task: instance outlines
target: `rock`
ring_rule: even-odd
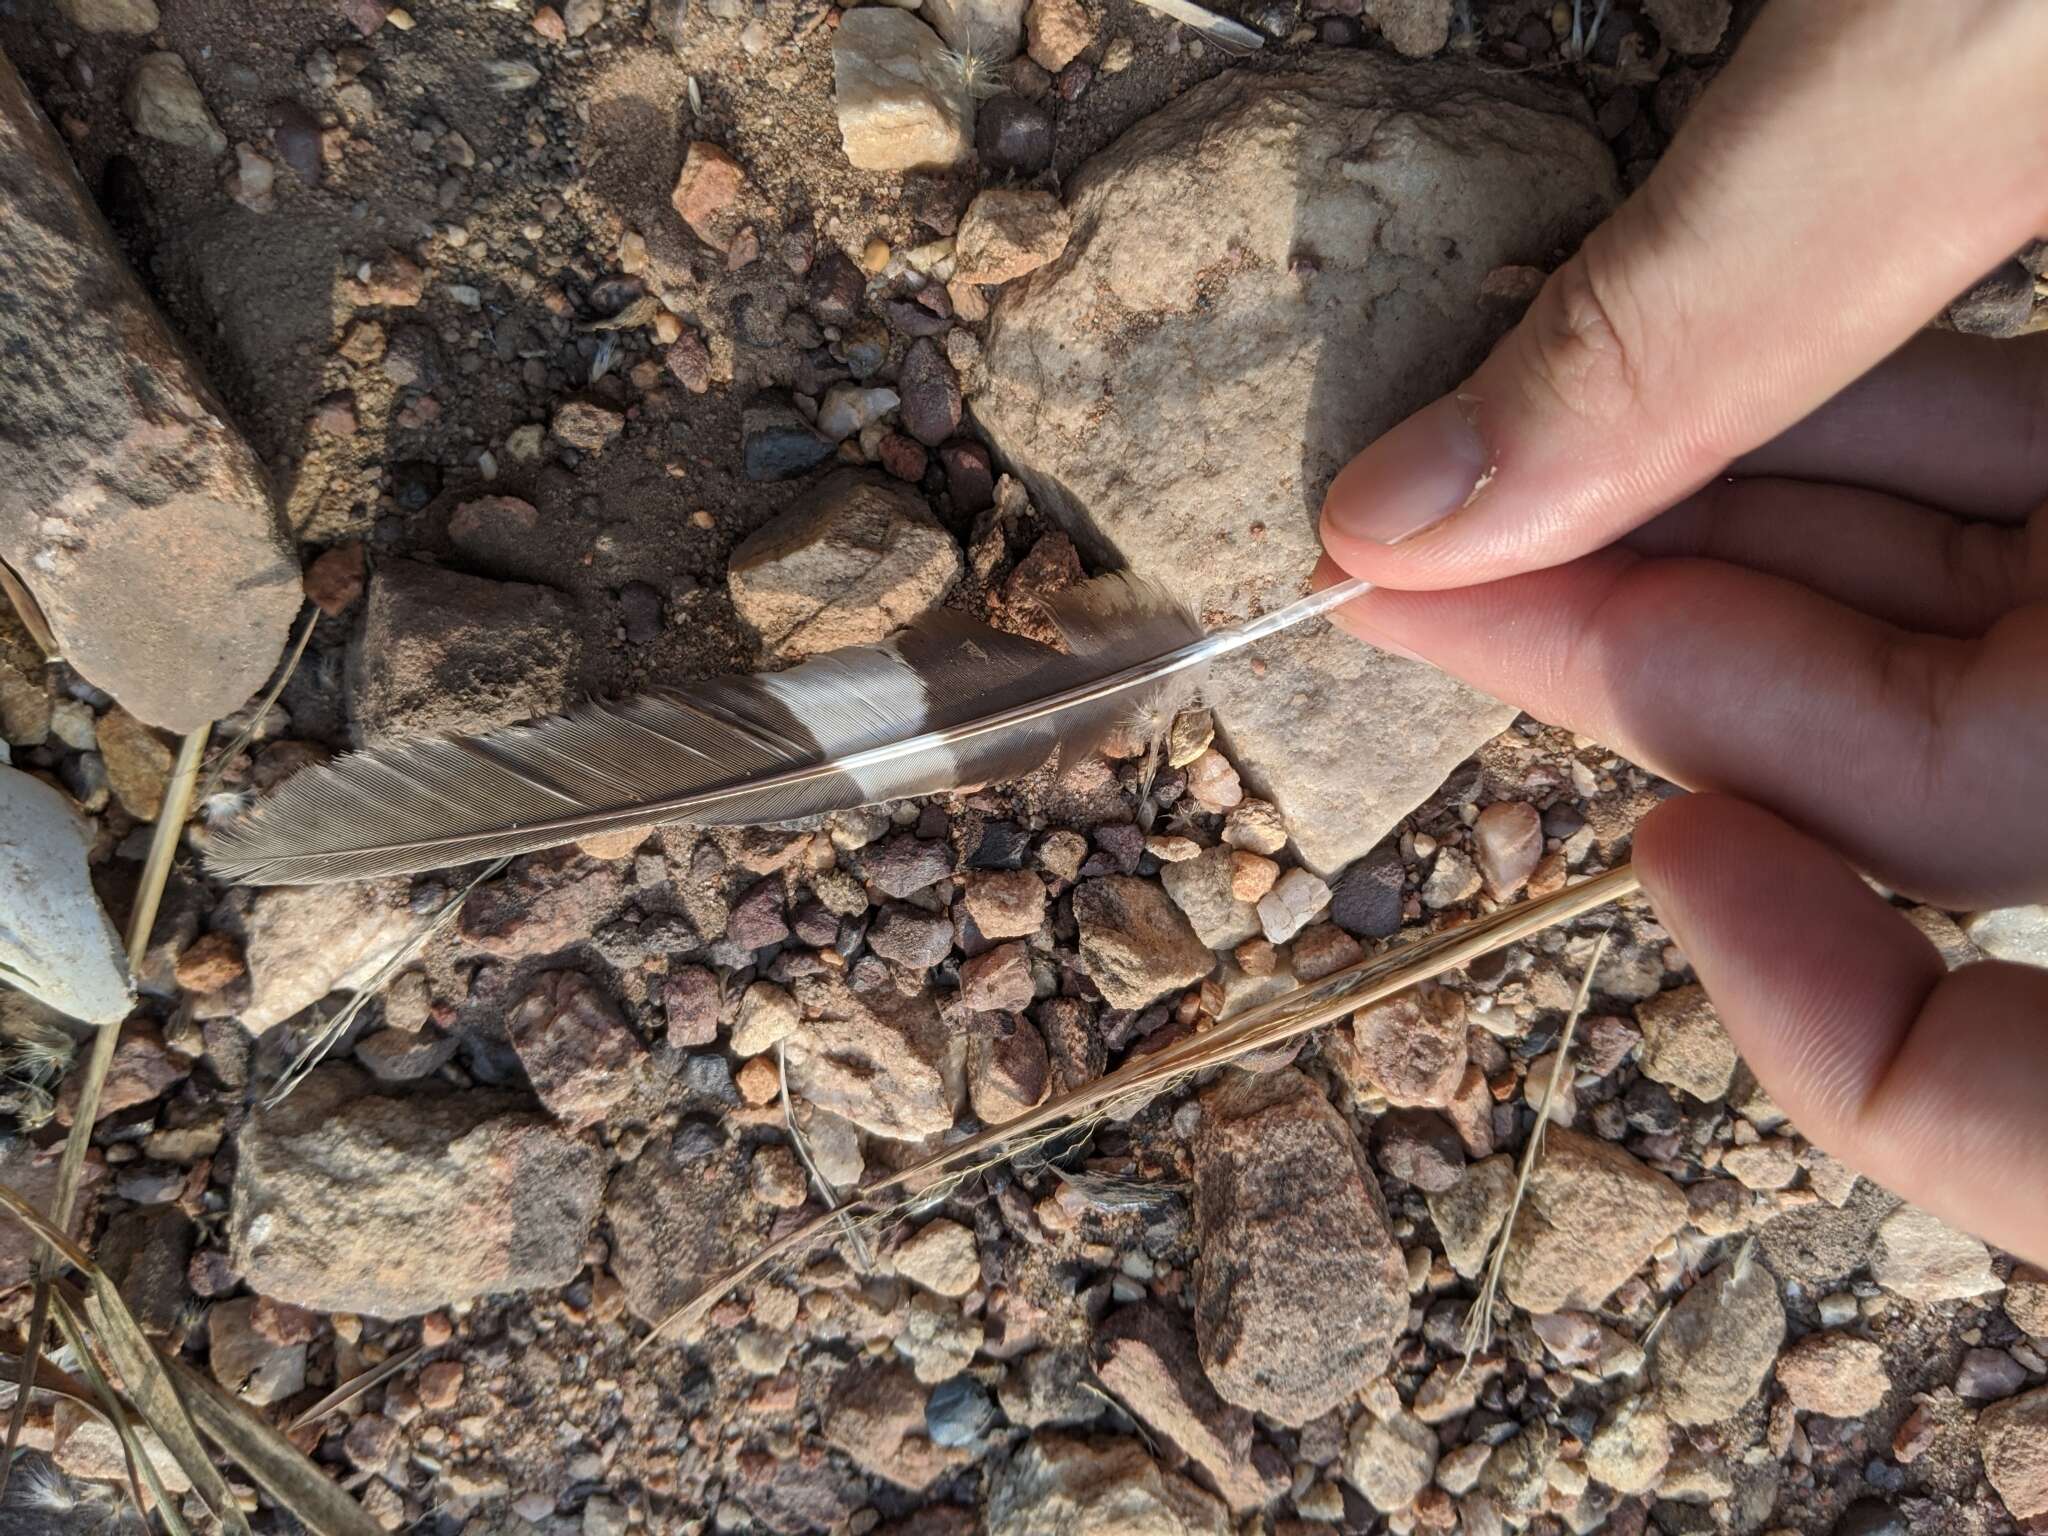
[[[11,1136],[0,1140],[0,1184],[8,1187],[41,1212],[50,1212],[56,1194],[61,1148],[40,1149],[24,1138]],[[13,1290],[26,1284],[31,1276],[38,1243],[19,1223],[11,1220],[0,1226],[0,1289]],[[90,1237],[107,1169],[98,1152],[89,1152],[80,1179],[69,1233],[83,1242]]]
[[[786,659],[879,640],[937,606],[963,572],[957,543],[933,518],[922,496],[883,476],[845,469],[826,478],[806,497],[743,540],[730,557],[729,579],[734,605],[771,654]]]
[[[1078,0],[1031,0],[1025,19],[1029,54],[1033,62],[1053,74],[1058,74],[1093,42],[1096,24]]]
[[[1202,1096],[1202,1123],[1194,1141],[1195,1326],[1204,1368],[1216,1388],[1227,1400],[1289,1425],[1301,1425],[1348,1399],[1382,1371],[1407,1318],[1408,1277],[1379,1188],[1347,1123],[1308,1078],[1291,1068],[1257,1076],[1232,1073]]]
[[[688,1047],[708,1045],[716,1038],[721,1007],[721,988],[716,974],[704,966],[688,965],[672,971],[661,987],[669,1041],[673,1044]]]
[[[729,909],[726,937],[743,949],[756,950],[780,943],[789,936],[783,883],[779,877],[772,875],[757,882]]]
[[[1034,995],[1034,984],[1027,945],[1013,940],[963,962],[960,968],[960,1006],[973,1011],[1014,1011],[1029,1007]]]
[[[268,888],[259,892],[247,919],[244,944],[250,996],[236,1015],[251,1035],[259,1035],[335,991],[353,991],[368,983],[408,940],[423,920],[409,911],[400,883],[340,884]]]
[[[123,942],[99,902],[87,869],[94,838],[62,792],[20,770],[0,765],[0,823],[7,831],[0,843],[0,969],[10,984],[66,1016],[85,1023],[113,1025],[125,1018],[135,1003]]]
[[[1142,1008],[1167,991],[1199,980],[1214,968],[1215,959],[1159,885],[1130,876],[1107,876],[1082,882],[1072,894],[1073,912],[1080,931],[1080,952],[1090,978],[1113,1007]]]
[[[363,545],[356,540],[331,547],[317,557],[307,569],[303,581],[305,596],[328,617],[336,617],[343,613],[363,595],[366,579]]]
[[[1498,266],[1573,247],[1619,198],[1611,154],[1579,109],[1559,96],[1453,66],[1401,64],[1352,50],[1282,74],[1228,72],[1192,87],[1084,167],[1066,186],[1074,236],[1057,263],[1002,293],[987,333],[988,387],[975,397],[975,417],[1041,509],[1095,536],[1198,613],[1245,615],[1293,598],[1316,565],[1319,503],[1334,472],[1378,435],[1470,374],[1505,322],[1478,303],[1482,281]],[[1509,723],[1510,712],[1429,668],[1392,658],[1323,627],[1306,627],[1259,646],[1257,659],[1224,659],[1205,676],[1204,695],[1256,793],[1280,805],[1307,866],[1325,874],[1367,851],[1479,744]],[[1227,440],[1230,453],[1160,455],[1159,443]],[[1221,392],[1191,390],[1190,376],[1230,381]],[[962,221],[959,264],[971,270],[967,221]],[[1370,165],[1352,151],[1373,142]]]
[[[868,388],[854,383],[841,383],[828,390],[822,400],[817,424],[819,432],[834,442],[856,437],[867,427],[897,408],[901,400],[895,390],[880,387]]]
[[[1072,1536],[1083,1531],[1108,1536],[1231,1536],[1234,1527],[1222,1502],[1179,1475],[1163,1470],[1134,1438],[1090,1440],[1043,1431],[1033,1437],[992,1477],[985,1510],[986,1536]]]
[[[1253,904],[1236,899],[1233,883],[1233,850],[1227,845],[1205,849],[1194,857],[1163,866],[1159,876],[1167,892],[1188,921],[1202,945],[1213,950],[1230,949],[1261,931],[1257,911]]]
[[[600,453],[624,427],[624,417],[620,412],[591,400],[571,399],[558,406],[549,424],[552,435],[566,446],[587,454]]]
[[[1177,1318],[1154,1303],[1142,1303],[1116,1311],[1097,1331],[1095,1341],[1099,1379],[1125,1407],[1186,1458],[1199,1465],[1233,1510],[1245,1513],[1263,1507],[1283,1490],[1252,1461],[1254,1423],[1251,1413],[1223,1402],[1202,1373],[1194,1338]]]
[[[519,1002],[509,1011],[505,1024],[507,1035],[536,1094],[547,1109],[573,1131],[598,1122],[632,1090],[632,1070],[645,1052],[612,999],[588,976],[575,971],[548,971],[536,976]]]
[[[1521,802],[1503,802],[1490,805],[1480,812],[1473,829],[1478,863],[1487,895],[1502,901],[1519,892],[1527,883],[1544,851],[1544,837],[1540,816],[1534,806]]]
[[[1432,1220],[1444,1244],[1446,1257],[1459,1277],[1473,1279],[1482,1272],[1489,1250],[1508,1212],[1516,1175],[1514,1160],[1501,1154],[1467,1166],[1463,1177],[1446,1189],[1429,1193],[1426,1198]]]
[[[174,971],[176,981],[182,989],[196,993],[217,992],[242,979],[248,973],[241,942],[225,932],[213,932],[202,936],[189,945],[178,955]]]
[[[140,1021],[123,1029],[101,1090],[95,1117],[96,1123],[135,1107],[153,1102],[188,1075],[182,1058],[171,1056],[156,1028]],[[75,1073],[66,1079],[56,1099],[56,1119],[67,1126],[73,1121],[82,1092],[83,1073]]]
[[[2011,1515],[2018,1521],[2029,1521],[2048,1512],[2048,1387],[1992,1405],[1979,1416],[1976,1436],[1987,1476]]]
[[[1439,1457],[1436,1432],[1409,1412],[1401,1411],[1384,1418],[1369,1410],[1354,1424],[1344,1447],[1343,1477],[1359,1490],[1373,1507],[1383,1513],[1397,1513],[1408,1508],[1433,1479]]]
[[[132,126],[144,136],[216,157],[227,151],[228,141],[205,102],[183,59],[175,53],[161,51],[144,54],[131,73],[122,104]]]
[[[159,9],[154,0],[60,0],[60,9],[71,24],[83,31],[99,34],[145,36],[157,30],[160,23]]]
[[[936,447],[950,437],[959,425],[962,406],[960,382],[951,363],[930,336],[914,342],[899,369],[898,383],[902,398],[902,422],[911,435],[926,446]]]
[[[893,1255],[897,1273],[939,1295],[954,1298],[965,1296],[980,1283],[981,1271],[973,1233],[959,1223],[941,1218],[928,1222],[900,1246]]]
[[[946,1079],[947,1034],[930,995],[856,994],[842,982],[821,977],[798,980],[795,989],[805,1022],[785,1046],[790,1092],[876,1136],[914,1141],[952,1128],[954,1102]]]
[[[1755,1395],[1770,1372],[1784,1337],[1786,1320],[1775,1277],[1751,1249],[1701,1279],[1675,1303],[1650,1352],[1663,1412],[1676,1424],[1692,1426],[1716,1423],[1739,1412]]]
[[[1499,1513],[1519,1526],[1527,1523],[1526,1517],[1539,1509],[1550,1487],[1549,1478],[1559,1450],[1558,1431],[1541,1422],[1525,1426],[1521,1432],[1498,1445],[1480,1475],[1479,1486]]]
[[[919,970],[942,963],[952,951],[953,927],[948,919],[905,906],[890,906],[883,909],[868,934],[869,948],[884,959]]]
[[[988,188],[978,194],[962,216],[955,238],[956,280],[976,284],[1009,283],[1059,258],[1066,248],[1074,226],[1073,217],[1054,194],[1040,190]]]
[[[1085,1424],[1100,1416],[1104,1404],[1088,1387],[1092,1376],[1088,1356],[1079,1348],[1050,1348],[1039,1350],[1013,1365],[998,1390],[998,1401],[1010,1423],[1028,1429]]]
[[[346,682],[353,737],[357,746],[373,746],[418,734],[475,732],[556,712],[571,702],[581,663],[581,626],[564,600],[550,589],[520,583],[496,582],[404,559],[381,562],[370,582],[361,620],[349,647]]]
[[[1963,932],[1987,957],[2018,963],[2048,967],[2048,904],[1988,910],[1970,914],[1962,923]]]
[[[1705,54],[1718,47],[1730,21],[1731,0],[1645,0],[1644,9],[1665,42],[1676,52],[1687,54]]]
[[[1365,11],[1388,41],[1399,53],[1412,57],[1427,57],[1442,50],[1448,42],[1452,17],[1452,0],[1366,0]]]
[[[1881,1500],[1865,1498],[1852,1502],[1832,1527],[1830,1536],[1912,1536],[1911,1529],[1902,1512]]]
[[[1787,1348],[1777,1359],[1776,1379],[1795,1408],[1834,1417],[1855,1418],[1878,1409],[1891,1388],[1880,1346],[1873,1341],[1838,1332],[1811,1333]]]
[[[1287,942],[1328,906],[1331,894],[1330,887],[1308,870],[1288,869],[1267,894],[1258,899],[1256,910],[1266,938],[1276,944]]]
[[[396,1029],[385,1029],[371,1033],[358,1042],[354,1054],[357,1061],[379,1081],[390,1082],[413,1081],[433,1074],[453,1059],[460,1042],[456,1036],[439,1036],[429,1032],[411,1033]]]
[[[945,1472],[972,1459],[964,1450],[937,1447],[926,1435],[925,1392],[905,1366],[870,1359],[842,1369],[821,1414],[821,1437],[871,1474],[912,1492],[921,1491]]]
[[[140,822],[153,823],[159,815],[173,762],[173,752],[150,728],[117,705],[99,718],[96,729],[97,742],[112,793],[126,812]]]
[[[1475,896],[1481,887],[1481,876],[1473,861],[1458,848],[1443,848],[1438,853],[1420,892],[1423,903],[1434,911],[1460,905]]]
[[[597,1212],[607,1154],[526,1111],[513,1096],[475,1089],[451,1097],[394,1099],[363,1093],[363,1079],[349,1067],[322,1067],[279,1107],[248,1123],[239,1133],[228,1232],[232,1265],[262,1295],[314,1310],[401,1319],[483,1295],[554,1288],[574,1276]]]
[[[1025,870],[991,872],[977,876],[968,884],[964,899],[966,910],[984,937],[993,940],[1020,939],[1035,936],[1044,922],[1046,895],[1044,883],[1036,873]]]
[[[976,142],[980,160],[994,171],[1032,177],[1050,165],[1053,148],[1053,124],[1044,107],[1007,92],[981,104],[977,113]]]
[[[2003,1304],[2008,1317],[2023,1332],[2036,1339],[2048,1339],[2048,1271],[2029,1264],[2019,1264],[2013,1271],[2008,1281]]]
[[[208,1365],[217,1382],[257,1406],[273,1405],[304,1389],[310,1328],[301,1326],[289,1341],[279,1339],[275,1323],[281,1310],[310,1325],[310,1315],[295,1308],[280,1309],[265,1297],[249,1297],[217,1302],[207,1309]]]
[[[104,1418],[67,1399],[58,1401],[51,1416],[51,1459],[59,1473],[87,1482],[125,1485],[130,1468],[121,1440]],[[159,1482],[168,1494],[182,1495],[191,1491],[190,1477],[158,1435],[145,1424],[138,1424],[135,1431]],[[82,1506],[90,1518],[74,1526],[65,1522],[63,1512],[41,1511],[16,1528],[39,1535],[76,1531],[79,1536],[105,1529],[105,1508],[98,1501],[71,1496],[74,1508]]]
[[[943,170],[966,163],[973,155],[972,103],[939,36],[909,13],[884,5],[847,12],[833,36],[834,98],[843,145],[849,161],[862,170]]]
[[[1015,56],[1021,48],[1026,0],[926,0],[920,12],[954,53],[975,54],[992,65],[1003,64]]]
[[[1399,1109],[1386,1112],[1374,1124],[1372,1136],[1374,1159],[1384,1174],[1426,1192],[1439,1192],[1453,1187],[1463,1175],[1465,1164],[1461,1139],[1443,1117],[1427,1110]]]
[[[1587,1443],[1585,1462],[1586,1474],[1624,1496],[1646,1493],[1654,1489],[1671,1456],[1671,1425],[1649,1393],[1624,1400],[1611,1410]]]
[[[2005,261],[1984,276],[1950,304],[1946,315],[1953,329],[1968,334],[2005,338],[2015,337],[2027,331],[2034,307],[2035,285],[2033,274],[2018,260]]]
[[[1982,1401],[2006,1398],[2016,1392],[2026,1383],[2027,1371],[2011,1354],[2003,1350],[1978,1347],[1966,1350],[1958,1366],[1955,1382],[1955,1393],[1961,1398]]]
[[[1397,849],[1386,846],[1348,867],[1333,886],[1330,920],[1348,933],[1363,938],[1387,938],[1398,932],[1402,924],[1405,868]]]
[[[0,270],[9,274],[7,306],[0,314],[0,555],[34,595],[69,666],[148,724],[183,733],[228,715],[260,689],[278,662],[299,603],[298,564],[272,503],[263,468],[117,251],[66,150],[8,65],[0,62]],[[197,99],[176,55],[148,55],[137,76],[161,82],[171,73]],[[112,15],[112,0],[91,0],[97,14]]]
[[[687,1122],[665,1144],[658,1141],[613,1176],[605,1195],[605,1218],[612,1235],[610,1267],[634,1316],[650,1324],[659,1322],[759,1243],[760,1236],[749,1186],[750,1166],[739,1150],[701,1122]]]
[[[973,1447],[995,1426],[997,1411],[986,1389],[971,1376],[959,1375],[941,1383],[934,1389],[926,1405],[926,1434],[934,1444],[944,1447]]]
[[[742,413],[742,463],[747,478],[754,481],[777,481],[802,476],[834,456],[835,446],[830,439],[817,432],[791,404],[768,397],[749,406]]]
[[[748,190],[747,173],[725,149],[704,141],[689,142],[683,165],[671,197],[672,206],[694,234],[713,249],[727,252],[745,219],[740,203]]]
[[[871,845],[862,852],[859,866],[861,875],[886,895],[898,898],[912,897],[953,872],[953,857],[948,845],[934,839],[922,839],[906,834]]]
[[[1643,1075],[1704,1101],[1719,1100],[1727,1095],[1738,1061],[1737,1052],[1703,988],[1695,984],[1664,992],[1638,1005],[1635,1013],[1643,1035],[1636,1057]]]
[[[730,1036],[730,1047],[737,1056],[748,1057],[763,1054],[795,1032],[800,1023],[800,1011],[794,998],[786,989],[771,982],[757,981],[748,986],[741,999],[738,1018]]]
[[[1503,1279],[1504,1290],[1513,1303],[1530,1311],[1597,1310],[1688,1217],[1688,1204],[1678,1187],[1619,1147],[1554,1126],[1549,1131],[1513,1228]]]
[[[975,1116],[987,1125],[1000,1125],[1016,1119],[1043,1102],[1052,1087],[1052,1063],[1043,1035],[1027,1018],[997,1014],[969,1037],[967,1066],[969,1099]]]
[[[1467,1062],[1465,1001],[1460,994],[1435,984],[1425,984],[1363,1009],[1353,1016],[1350,1027],[1363,1067],[1374,1086],[1392,1105],[1441,1108],[1450,1103],[1464,1075]]]
[[[1983,1242],[1949,1227],[1927,1211],[1908,1205],[1899,1207],[1878,1226],[1870,1258],[1871,1277],[1891,1293],[1919,1303],[1964,1299],[1996,1292],[2001,1285],[1991,1269],[1988,1249]]]

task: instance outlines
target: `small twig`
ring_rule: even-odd
[[[296,1434],[408,1367],[424,1352],[424,1346],[415,1345],[394,1355],[339,1386],[294,1419],[287,1428],[286,1434]]]
[[[437,909],[432,918],[398,949],[352,997],[332,1019],[318,1026],[312,1039],[299,1052],[262,1104],[266,1111],[278,1107],[345,1034],[360,1013],[457,913],[466,899],[481,884],[506,868],[510,856],[496,859]]]
[[[216,760],[195,800],[202,806],[211,798],[228,768],[239,754],[253,739],[269,709],[273,707],[294,674],[302,658],[321,612],[318,607],[309,604],[293,646],[272,685],[267,689],[242,729]]]
[[[825,1178],[812,1157],[805,1139],[796,1122],[786,1074],[786,1054],[784,1042],[776,1042],[776,1064],[785,1123],[795,1151],[811,1177],[828,1211],[838,1215],[842,1229],[854,1249],[863,1269],[871,1272],[874,1268],[874,1259],[858,1227],[842,1211],[835,1187]]]
[[[1590,997],[1598,967],[1604,955],[1608,936],[1604,930],[1598,937],[1583,972],[1580,985],[1558,1043],[1550,1074],[1537,1110],[1536,1121],[1525,1146],[1510,1204],[1495,1238],[1481,1291],[1467,1315],[1463,1333],[1464,1370],[1469,1370],[1475,1357],[1489,1348],[1493,1337],[1493,1312],[1511,1243],[1511,1232],[1540,1154],[1553,1103],[1567,1072],[1576,1030]]]
[[[168,781],[130,917],[126,956],[131,975],[140,971],[193,796],[199,768],[212,727],[206,725],[183,737]],[[120,1023],[99,1027],[84,1072],[49,1211],[51,1223],[60,1232],[68,1230],[105,1080],[110,1070],[121,1033]],[[39,1260],[30,1322],[25,1336],[17,1395],[9,1417],[4,1452],[0,1454],[0,1497],[4,1495],[21,1434],[49,1320],[52,1285],[60,1257],[47,1243],[38,1243]]]

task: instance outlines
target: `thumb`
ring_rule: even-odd
[[[1959,292],[2048,222],[2048,111],[2037,84],[2048,71],[2048,6],[1973,0],[1931,7],[1914,0],[1782,0],[1766,9],[1647,183],[1549,280],[1529,312],[1463,388],[1397,425],[1336,477],[1322,514],[1325,547],[1345,570],[1385,586],[1425,589],[1467,585],[1558,563],[1611,542],[1793,424],[1884,357]]]

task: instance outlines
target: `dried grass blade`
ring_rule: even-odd
[[[174,1358],[164,1360],[203,1434],[314,1536],[386,1536],[382,1528],[357,1503],[271,1425],[254,1415],[211,1379]]]
[[[128,1477],[128,1491],[139,1519],[147,1530],[151,1502],[161,1511],[168,1536],[191,1536],[179,1509],[172,1501],[145,1446],[133,1426],[128,1405],[119,1397],[94,1358],[80,1321],[68,1303],[60,1298],[54,1305],[57,1324],[76,1355],[99,1402],[100,1415],[113,1428],[121,1445]],[[145,1501],[141,1484],[146,1479],[151,1499]]]
[[[1555,1100],[1567,1070],[1577,1028],[1586,1008],[1609,936],[1600,934],[1585,965],[1580,984],[1559,1039],[1549,1078],[1537,1109],[1535,1124],[1525,1145],[1511,1199],[1497,1234],[1479,1295],[1467,1315],[1463,1338],[1465,1370],[1470,1368],[1473,1358],[1490,1347],[1493,1336],[1493,1312],[1511,1245],[1514,1225],[1540,1153]]]
[[[131,974],[140,970],[187,816],[211,727],[205,726],[183,737],[170,775],[136,895],[127,936],[127,956]],[[97,1120],[97,1105],[119,1041],[120,1025],[109,1025],[97,1030],[60,1165],[51,1207],[52,1222],[60,1233],[70,1225],[86,1152]],[[49,1317],[50,1289],[55,1273],[56,1251],[48,1247],[39,1248],[36,1285],[17,1384],[17,1396],[9,1417],[4,1452],[0,1452],[0,1498],[4,1496],[26,1419],[30,1385],[36,1374]]]
[[[61,659],[61,651],[47,618],[34,595],[5,561],[0,561],[0,595],[4,595],[46,660],[51,661]]]
[[[293,1420],[288,1427],[287,1433],[295,1433],[317,1423],[335,1410],[410,1366],[425,1351],[423,1346],[415,1345],[396,1354],[339,1386]]]
[[[88,1383],[58,1367],[45,1358],[38,1361],[34,1390],[67,1399],[96,1413],[100,1412],[100,1404]],[[18,1373],[21,1358],[18,1350],[0,1353],[0,1368]]]
[[[309,603],[293,645],[270,687],[263,694],[246,724],[224,751],[219,754],[195,799],[202,807],[210,800],[224,774],[235,758],[254,738],[270,708],[275,704],[299,666],[321,613],[319,608]]]
[[[1075,1090],[1055,1097],[1018,1119],[984,1130],[863,1188],[837,1213],[828,1213],[789,1233],[713,1281],[659,1323],[638,1348],[645,1350],[673,1329],[701,1315],[721,1296],[788,1256],[805,1251],[842,1215],[865,1209],[871,1219],[888,1213],[891,1191],[920,1190],[945,1178],[959,1178],[1058,1134],[1078,1120],[1146,1102],[1192,1074],[1295,1037],[1552,926],[1633,894],[1640,885],[1630,866],[1624,865],[1577,884],[1367,959],[1232,1018],[1211,1031],[1144,1057]]]

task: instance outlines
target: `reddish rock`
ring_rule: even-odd
[[[188,1068],[168,1051],[160,1034],[150,1025],[138,1023],[125,1026],[102,1088],[95,1123],[121,1111],[151,1102],[188,1075]],[[83,1074],[76,1073],[67,1078],[57,1098],[56,1118],[60,1124],[71,1125],[81,1095]]]
[[[525,996],[508,1012],[506,1032],[538,1097],[556,1117],[574,1130],[598,1121],[632,1089],[630,1071],[644,1051],[612,1000],[585,974],[571,971],[550,971],[536,977]]]
[[[248,972],[241,942],[230,934],[216,932],[202,935],[180,953],[175,966],[175,974],[179,987],[197,993],[217,992],[241,979]]]
[[[362,596],[366,580],[363,546],[357,541],[349,541],[326,550],[307,568],[303,581],[304,594],[322,613],[332,617],[343,613]]]
[[[683,166],[670,201],[687,226],[708,245],[724,253],[730,247],[743,222],[739,206],[748,185],[745,171],[726,150],[702,140],[689,143]]]

